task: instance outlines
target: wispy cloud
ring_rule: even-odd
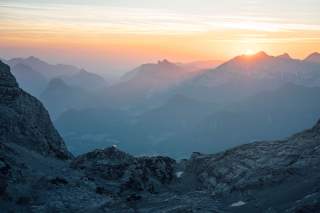
[[[16,29],[16,32],[27,31],[31,33],[42,33],[46,31],[60,33],[62,29],[66,32],[74,32],[97,33],[101,34],[112,33],[143,34],[175,34],[198,33],[209,32],[219,30],[227,30],[231,29],[238,30],[254,30],[262,32],[301,31],[320,31],[320,24],[296,23],[281,18],[273,17],[234,15],[234,16],[187,14],[175,12],[167,10],[138,8],[130,8],[103,6],[97,6],[61,4],[51,4],[33,5],[13,2],[11,3],[0,3],[0,30],[13,33]]]

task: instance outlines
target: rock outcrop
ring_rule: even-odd
[[[286,140],[278,141],[259,142],[243,145],[226,151],[221,153],[210,155],[198,154],[194,154],[188,162],[186,168],[187,172],[191,174],[196,174],[198,180],[202,183],[204,187],[208,188],[217,193],[221,193],[246,190],[251,189],[255,189],[281,183],[294,176],[304,175],[308,173],[316,173],[320,171],[320,123],[318,122],[312,129],[304,131],[291,137]]]
[[[89,177],[99,177],[103,179],[117,183],[119,186],[120,193],[124,192],[126,193],[130,191],[147,191],[153,193],[162,190],[162,188],[171,183],[176,178],[174,173],[176,161],[167,157],[134,157],[117,149],[114,146],[103,150],[96,150],[87,154],[82,155],[73,160],[71,164],[73,168],[80,169]]]
[[[294,135],[285,140],[257,142],[240,146],[217,154],[206,154],[194,153],[191,158],[186,163],[185,176],[203,190],[210,191],[214,196],[223,197],[225,202],[235,203],[239,200],[244,203],[241,208],[246,210],[246,212],[264,212],[267,208],[275,212],[296,212],[297,209],[302,209],[300,212],[307,206],[319,206],[320,197],[320,120],[313,128]]]
[[[49,117],[48,113],[41,103],[37,99],[20,89],[14,77],[10,72],[10,67],[0,61],[0,141],[4,143],[15,143],[28,148],[44,155],[48,155],[62,159],[67,159],[71,158],[71,154],[67,150],[64,142],[54,127]]]
[[[0,61],[0,66],[1,70],[0,75],[0,87],[9,88],[13,88],[18,87],[18,83],[16,81],[15,77],[11,74],[9,66],[5,64]]]

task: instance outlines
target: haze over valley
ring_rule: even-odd
[[[71,65],[52,65],[36,57],[10,59],[5,62],[13,67],[12,71],[21,87],[43,101],[57,128],[64,138],[69,149],[76,155],[98,148],[115,145],[134,155],[167,155],[177,158],[187,157],[194,151],[213,153],[241,144],[257,140],[271,140],[285,137],[311,125],[320,117],[320,103],[319,99],[320,77],[319,67],[320,67],[319,53],[313,53],[304,59],[293,59],[287,54],[272,57],[263,51],[250,55],[240,55],[220,64],[216,61],[191,63],[184,64],[171,62],[165,59],[157,62],[144,64],[133,69],[114,82],[108,81],[98,75]]]

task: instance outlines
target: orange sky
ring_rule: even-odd
[[[293,57],[302,58],[315,51],[320,51],[320,31],[319,2],[314,0],[296,1],[281,0],[278,6],[268,4],[261,0],[239,0],[243,4],[236,5],[232,4],[226,5],[230,0],[224,4],[217,1],[209,1],[217,10],[201,11],[206,5],[195,10],[191,3],[181,9],[173,4],[173,8],[166,8],[160,5],[150,5],[143,1],[137,0],[135,7],[130,7],[130,1],[122,5],[108,5],[96,0],[94,4],[76,4],[71,1],[67,3],[54,4],[37,1],[21,1],[3,1],[0,5],[0,57],[9,57],[34,55],[52,62],[71,63],[101,72],[119,69],[128,69],[140,63],[166,58],[176,61],[189,61],[215,59],[226,60],[236,55],[251,51],[256,52],[263,50],[272,55],[277,55],[287,52]],[[237,7],[244,6],[240,11]],[[172,1],[178,5],[179,1]],[[282,7],[286,7],[285,12]]]

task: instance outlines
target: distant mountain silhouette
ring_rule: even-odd
[[[33,56],[25,58],[14,58],[6,61],[12,68],[14,74],[17,74],[18,81],[21,81],[22,87],[24,88],[32,94],[38,96],[42,93],[45,86],[48,82],[54,78],[60,78],[64,80],[70,86],[74,86],[82,88],[88,90],[96,90],[107,86],[107,84],[104,79],[104,78],[98,75],[76,67],[71,65],[59,64],[53,65]],[[23,74],[27,72],[29,74]]]
[[[174,87],[187,79],[190,79],[195,73],[190,72],[182,67],[165,59],[156,63],[144,64],[129,72],[122,77],[122,82],[108,88],[106,92],[107,100],[112,99],[116,103],[124,105],[130,105],[139,103],[147,100],[157,95]]]
[[[187,72],[181,67],[176,64],[165,59],[163,60],[157,62],[159,63],[152,64],[154,63],[144,64],[125,74],[122,78],[125,81],[133,80],[148,81],[152,80],[156,82],[158,79],[159,83],[157,82],[161,88],[166,86],[164,84],[163,87],[160,81],[175,81],[179,80],[187,75]],[[170,85],[171,82],[166,83]]]
[[[320,53],[316,52],[309,55],[309,56],[304,59],[304,61],[309,62],[316,63],[320,64]]]
[[[286,59],[290,60],[291,59],[292,59],[290,55],[288,53],[284,53],[284,54],[277,56],[277,58]]]
[[[48,82],[46,78],[40,73],[36,71],[35,71],[29,66],[24,64],[18,63],[11,68],[12,73],[14,74],[17,79],[18,82],[21,87],[22,88],[28,92],[38,97],[45,87]]]
[[[260,52],[254,55],[242,55],[235,57],[213,69],[197,71],[193,69],[199,65],[173,63],[167,60],[163,60],[156,63],[144,64],[123,76],[121,83],[107,87],[104,79],[99,76],[77,68],[77,71],[51,78],[40,97],[54,119],[59,129],[74,152],[81,153],[97,147],[105,145],[119,144],[124,150],[137,154],[163,153],[178,157],[184,156],[195,150],[203,151],[209,149],[213,152],[256,139],[273,139],[288,135],[311,124],[316,118],[320,117],[319,108],[320,64],[315,63],[308,60],[296,60],[285,54],[278,56],[271,56],[264,52]],[[26,64],[16,63],[17,73],[32,73],[27,76],[43,74]],[[35,64],[43,64],[40,60],[31,57],[26,60]],[[85,144],[90,140],[90,144]]]
[[[60,64],[54,65],[48,63],[36,57],[32,56],[25,58],[14,58],[7,61],[10,66],[13,66],[17,64],[22,64],[26,65],[30,67],[35,71],[39,72],[40,73],[44,76],[49,79],[63,75],[70,75],[79,71],[77,67],[69,65]]]
[[[79,87],[85,89],[89,91],[92,91],[104,88],[105,87],[108,85],[104,79],[104,78],[96,74],[92,73],[89,72],[83,69],[79,70],[81,71],[75,73],[71,75],[66,76],[62,76],[63,79],[68,85],[73,86]]]
[[[189,81],[185,82],[176,89],[176,93],[180,93],[193,98],[203,100],[211,100],[220,103],[237,101],[263,91],[275,89],[287,83],[293,83],[306,86],[320,86],[320,65],[299,60],[292,59],[286,55],[278,57],[269,56],[264,52],[260,52],[255,55],[242,55],[234,58],[221,65],[215,69],[209,70],[195,77]]]
[[[74,108],[74,109],[83,108],[90,106],[91,100],[90,102],[91,95],[86,91],[81,88],[69,86],[60,78],[53,78],[48,84],[48,85],[44,91],[40,96],[40,99],[48,109],[53,119],[57,118],[61,113],[67,110]]]
[[[203,151],[209,149],[213,152],[256,139],[272,139],[291,134],[295,131],[308,127],[320,116],[319,108],[320,64],[294,59],[287,54],[276,56],[271,56],[264,52],[260,52],[254,55],[241,55],[233,58],[214,69],[191,72],[184,69],[181,65],[164,60],[153,64],[144,64],[124,76],[121,82],[105,89],[101,89],[99,93],[95,93],[94,98],[89,100],[92,105],[89,109],[81,108],[76,111],[68,110],[59,119],[59,129],[67,139],[67,143],[84,152],[86,148],[114,143],[119,145],[125,150],[137,154],[147,154],[161,153],[179,157],[189,155],[191,150],[198,150]],[[78,123],[90,123],[93,128],[84,129]],[[114,114],[111,120],[106,121],[105,115],[109,115],[111,110]],[[123,128],[111,126],[110,122],[121,124]],[[84,145],[89,137],[93,142],[88,145]],[[108,130],[104,130],[104,126],[110,126]],[[77,148],[77,141],[82,145]]]

